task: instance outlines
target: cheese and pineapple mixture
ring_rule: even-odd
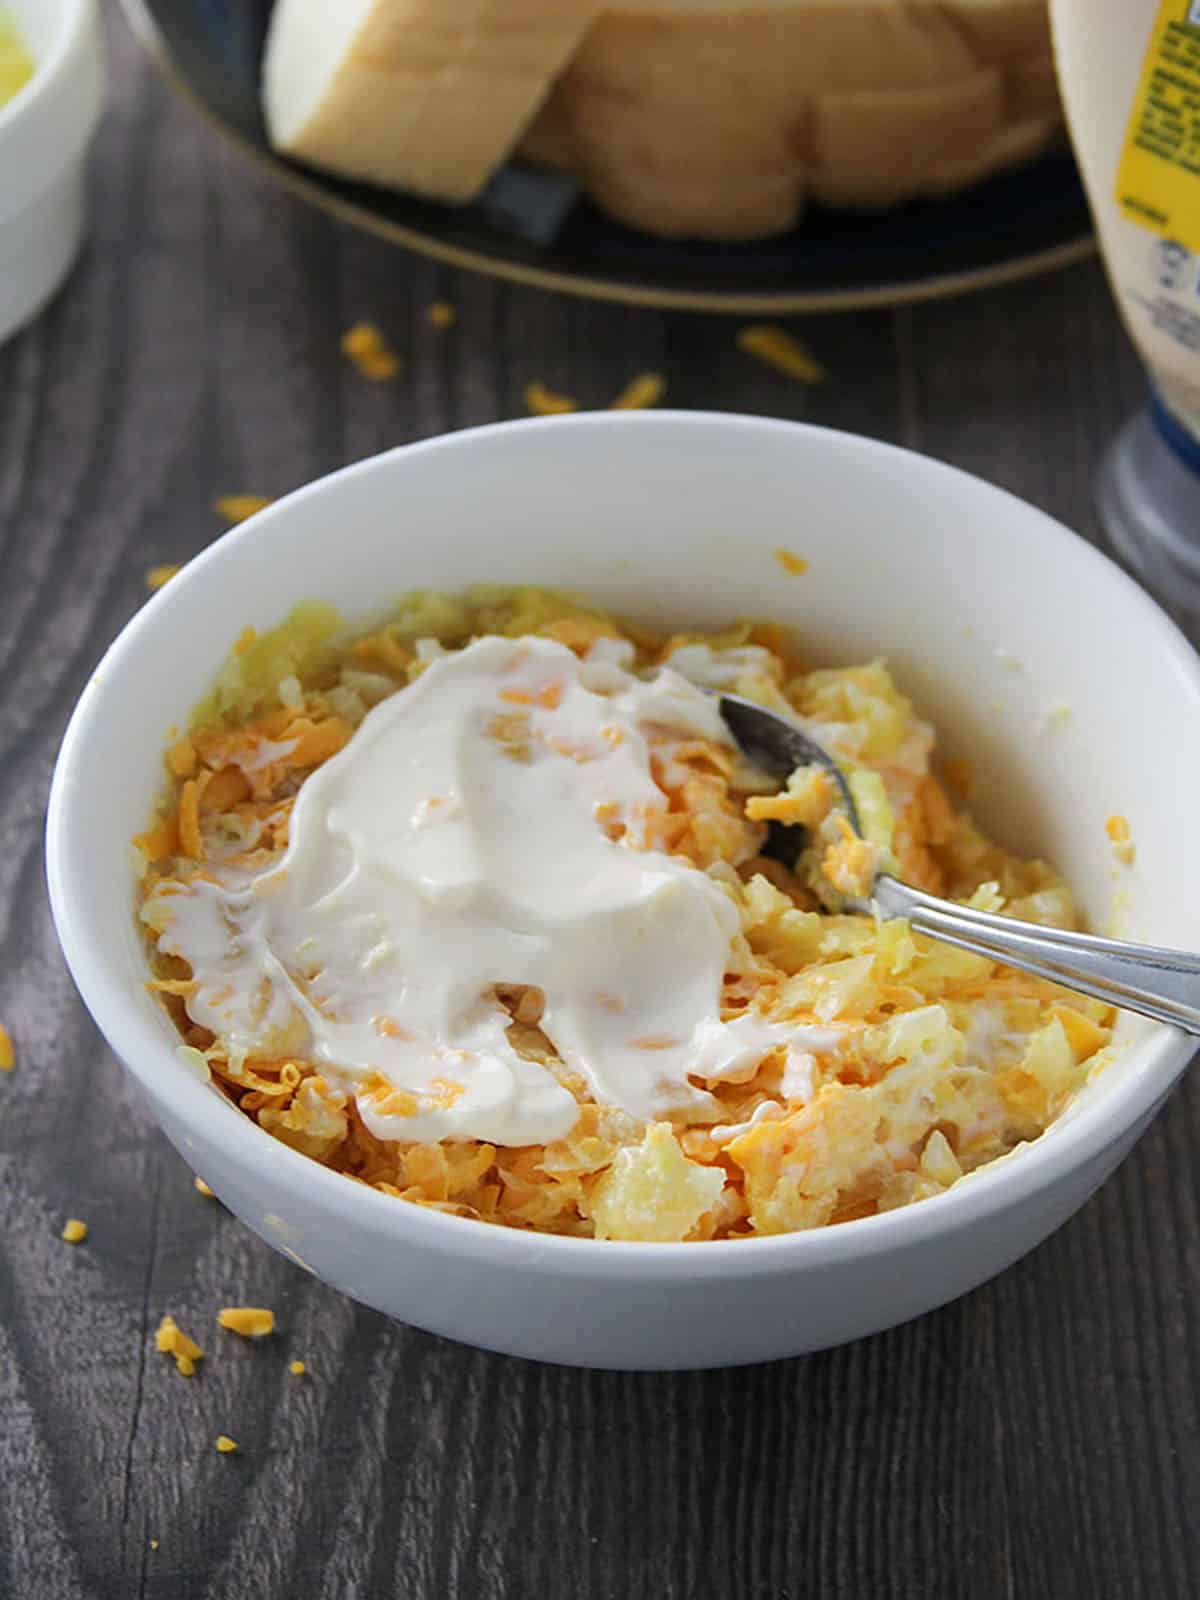
[[[943,1192],[967,1173],[1041,1133],[1083,1081],[1110,1037],[1111,1010],[850,908],[879,861],[931,892],[1054,926],[1076,925],[1070,892],[1046,863],[1016,859],[985,838],[930,769],[934,737],[880,663],[809,670],[786,632],[770,624],[663,639],[548,591],[478,589],[461,598],[418,593],[370,632],[350,633],[332,608],[311,602],[263,637],[246,628],[188,729],[166,751],[169,791],[139,846],[139,903],[160,997],[179,1028],[184,1056],[268,1133],[338,1171],[391,1195],[474,1219],[594,1238],[665,1241],[747,1237],[843,1222]],[[864,839],[850,832],[827,774],[803,768],[781,786],[739,753],[720,718],[714,691],[731,691],[795,718],[839,759],[860,808]]]
[[[5,8],[0,7],[0,108],[18,93],[33,76],[34,63],[24,45],[14,20]]]

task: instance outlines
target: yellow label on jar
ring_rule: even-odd
[[[1200,0],[1162,0],[1144,61],[1117,174],[1115,200],[1124,215],[1155,233],[1200,253]]]

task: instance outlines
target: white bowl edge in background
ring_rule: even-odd
[[[1036,510],[951,468],[853,436],[756,418],[662,412],[597,414],[489,427],[406,447],[311,484],[218,541],[143,608],[92,675],[63,743],[48,815],[48,871],[56,925],[81,994],[174,1142],[228,1204],[270,1242],[355,1297],[430,1330],[512,1353],[597,1367],[688,1367],[767,1359],[835,1343],[926,1311],[990,1276],[1068,1217],[1129,1148],[1185,1065],[1191,1046],[1172,1030],[1136,1024],[1126,1050],[1048,1135],[932,1202],[815,1233],[703,1245],[622,1245],[521,1234],[413,1208],[343,1179],[274,1142],[178,1062],[173,1031],[141,986],[146,964],[133,919],[128,845],[161,782],[161,750],[244,625],[271,626],[296,599],[322,596],[361,614],[403,589],[511,580],[574,588],[635,615],[694,626],[754,613],[797,625],[812,657],[843,661],[883,653],[949,739],[949,750],[978,764],[985,821],[1011,844],[1034,843],[1062,864],[1097,922],[1108,913],[1113,877],[1103,818],[1116,809],[1130,816],[1138,849],[1128,932],[1166,944],[1200,945],[1200,863],[1179,855],[1200,778],[1200,744],[1183,733],[1200,723],[1200,667],[1185,640],[1120,569]],[[804,577],[786,578],[774,555],[784,545],[809,559]]]
[[[0,111],[0,342],[33,317],[63,282],[80,249],[86,221],[85,169],[87,152],[102,110],[105,82],[103,43],[96,0],[4,0],[36,65],[32,79]]]

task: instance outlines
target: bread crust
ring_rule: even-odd
[[[279,0],[267,52],[265,99],[274,140],[284,152],[336,172],[445,200],[468,201],[511,154],[573,173],[600,207],[628,225],[662,236],[738,240],[772,235],[794,226],[809,199],[841,208],[884,208],[915,197],[946,195],[1038,154],[1060,123],[1046,0],[366,0],[363,21],[327,71],[321,92],[296,127],[272,111],[272,57],[283,58],[276,34],[296,27],[331,0]]]
[[[597,20],[544,104],[520,151],[532,160],[576,173],[597,204],[625,223],[662,236],[744,240],[784,231],[796,224],[808,199],[843,208],[883,208],[915,197],[947,194],[1038,154],[1060,122],[1045,0],[794,0],[790,5],[736,4],[691,10],[665,0],[623,0]]]

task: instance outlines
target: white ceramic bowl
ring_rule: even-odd
[[[144,606],[105,656],[83,693],[62,747],[48,814],[48,872],[57,931],[83,998],[175,1145],[229,1207],[267,1241],[346,1293],[414,1325],[502,1352],[594,1367],[677,1368],[752,1362],[829,1346],[911,1318],[977,1285],[1023,1254],[1075,1211],[1129,1150],[1184,1067],[1191,1048],[1175,1030],[1130,1021],[1124,1052],[1045,1137],[924,1204],[804,1235],[686,1245],[608,1243],[524,1234],[412,1207],[347,1180],[276,1143],[179,1062],[174,1031],[143,988],[147,967],[132,912],[129,837],[143,826],[161,781],[165,730],[181,722],[244,625],[271,626],[297,598],[320,596],[360,615],[407,588],[515,580],[573,588],[658,625],[717,624],[748,614],[794,623],[810,656],[840,663],[883,653],[942,731],[948,751],[975,764],[984,820],[1012,845],[1046,851],[1067,873],[1096,922],[1107,916],[1114,890],[1105,816],[1126,812],[1138,843],[1126,924],[1131,935],[1184,946],[1200,944],[1200,853],[1194,846],[1200,768],[1200,671],[1191,649],[1149,599],[1112,564],[1061,526],[1004,493],[930,460],[849,435],[754,418],[680,413],[605,413],[494,426],[410,446],[348,468],[295,493],[221,539]],[[786,577],[773,552],[783,545],[810,560],[806,576]]]
[[[101,112],[104,89],[104,59],[96,0],[3,0],[36,64],[33,77],[0,111],[0,342],[31,318],[61,285],[78,252],[85,228],[85,158]]]

